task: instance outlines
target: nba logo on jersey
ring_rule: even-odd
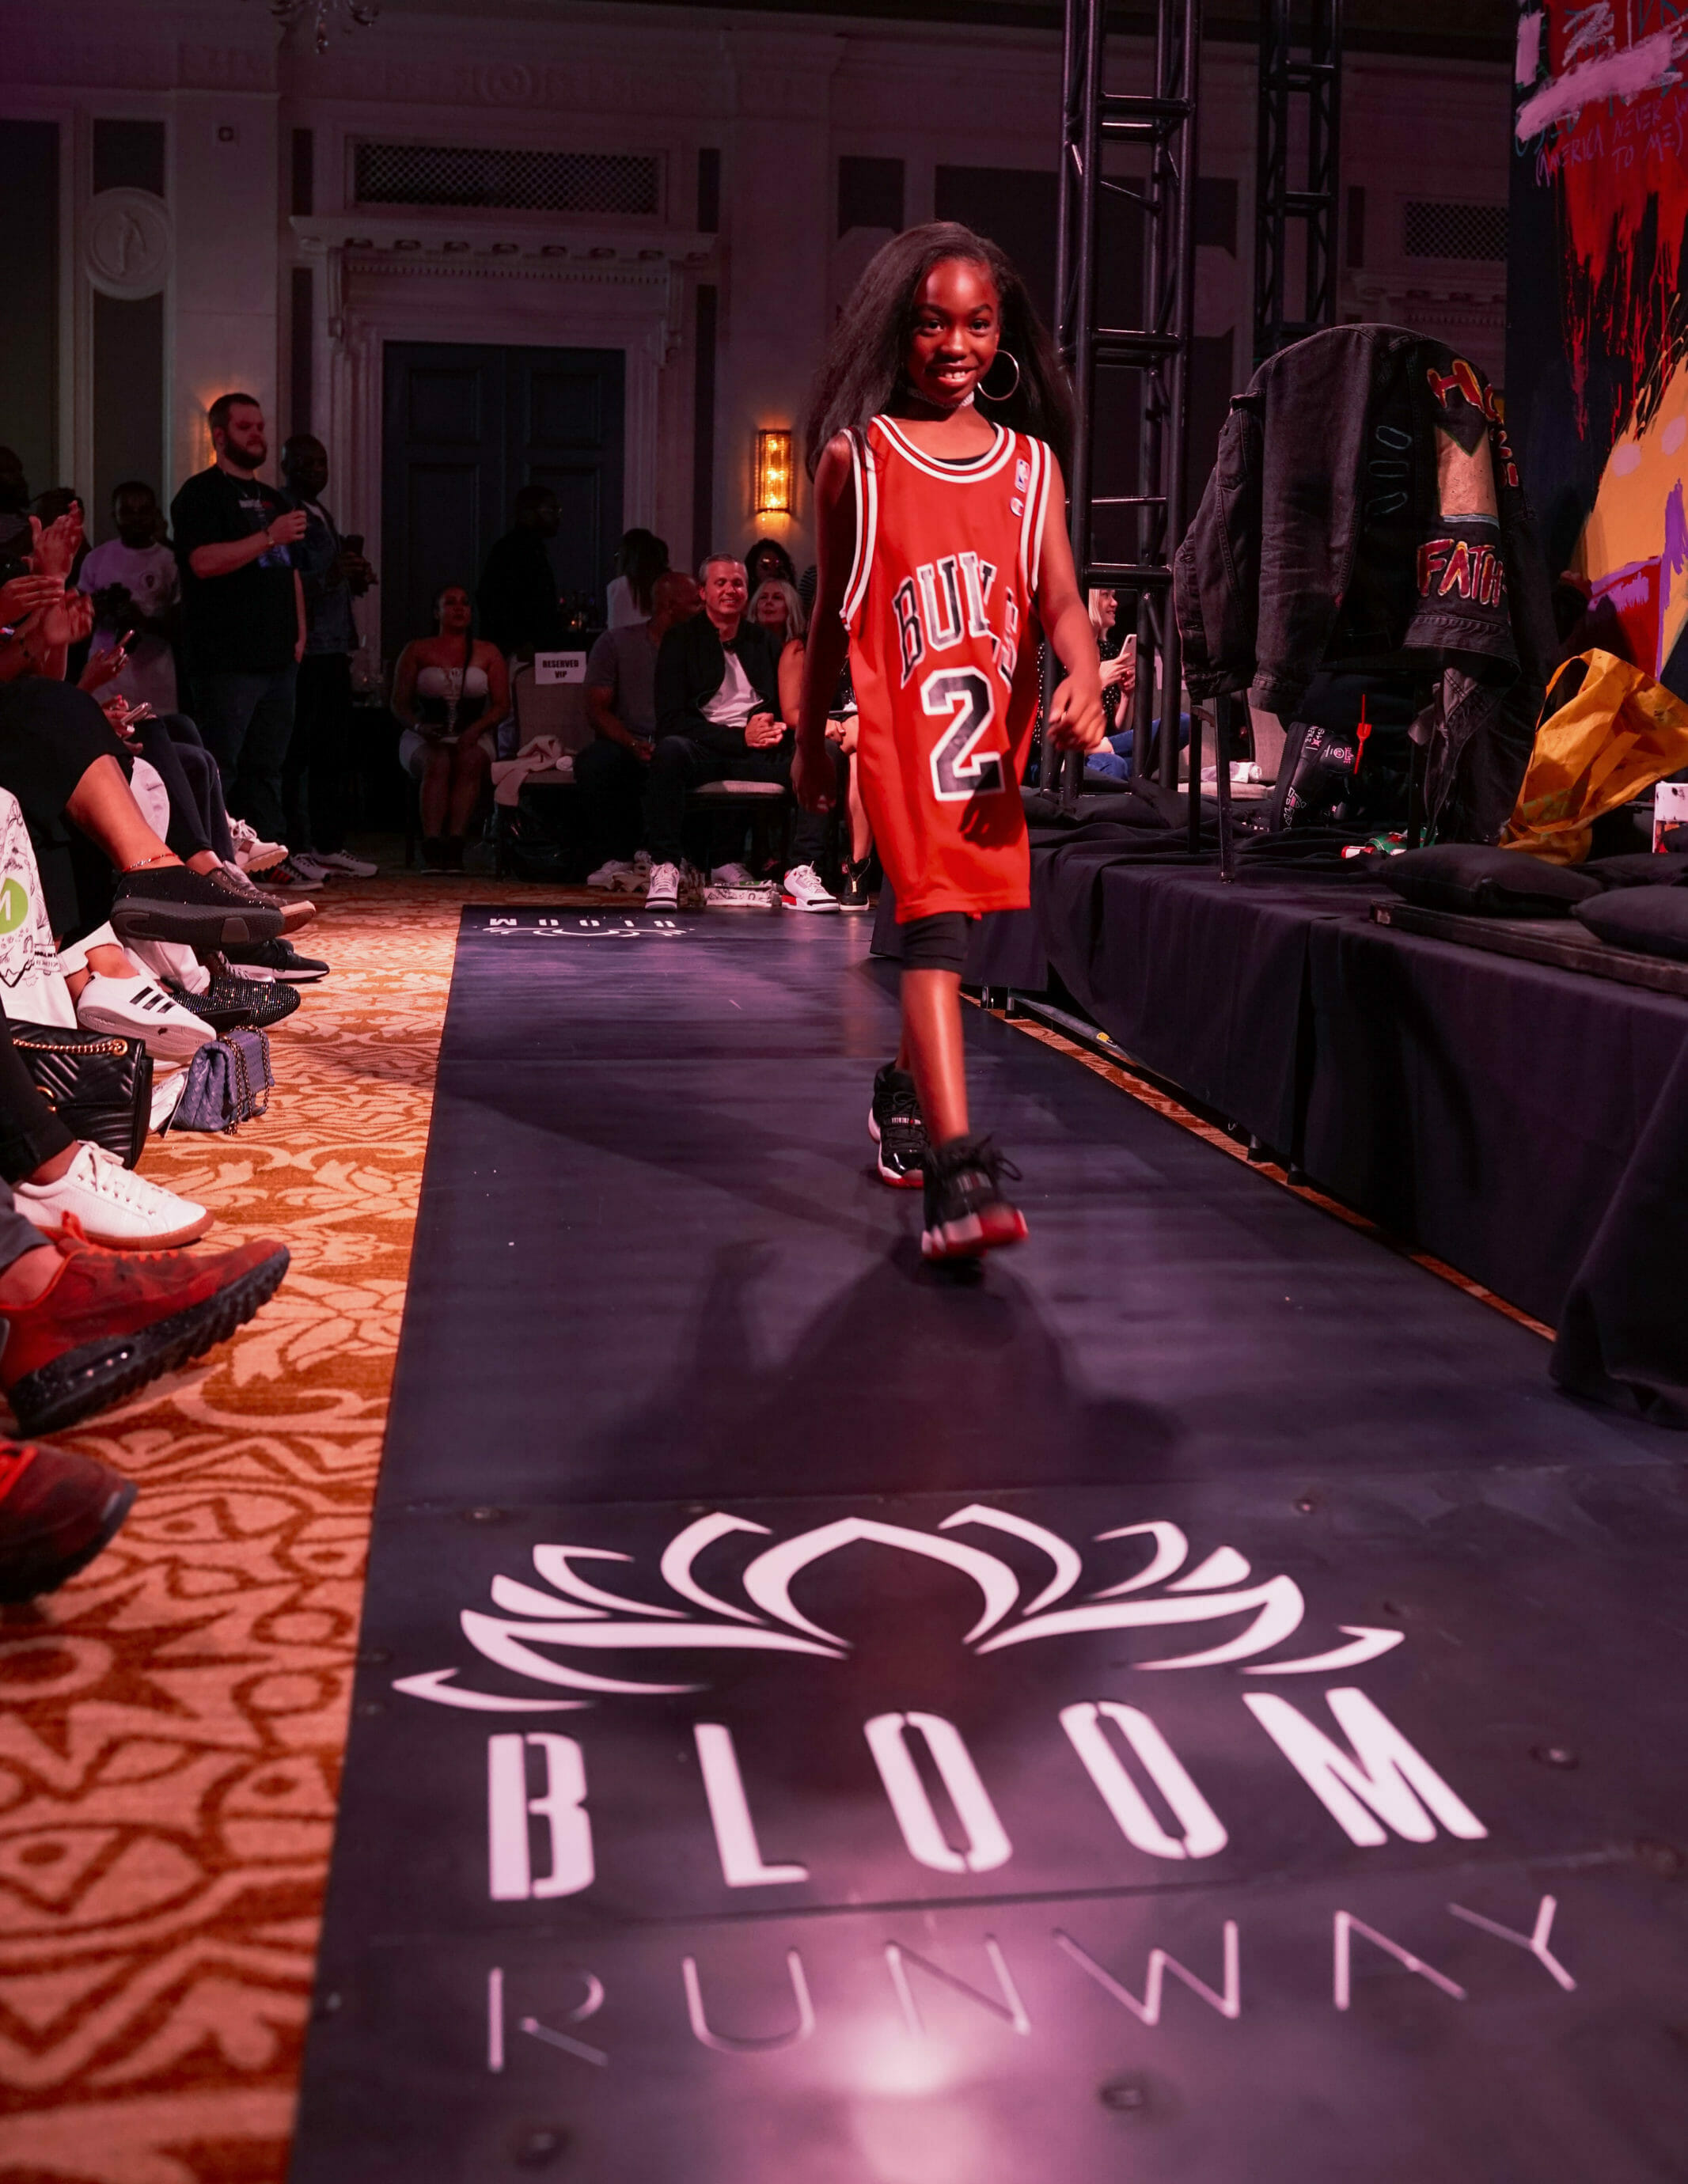
[[[1015,480],[1016,492],[1023,493],[1029,483],[1030,470],[1028,462],[1022,458],[1017,464]]]

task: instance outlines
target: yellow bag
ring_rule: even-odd
[[[1592,649],[1579,656],[1589,670],[1577,694],[1555,710],[1552,689],[1574,660],[1563,663],[1549,686],[1524,781],[1500,846],[1521,849],[1556,864],[1574,865],[1586,859],[1594,819],[1630,801],[1657,780],[1688,765],[1688,706],[1645,673],[1604,650]]]

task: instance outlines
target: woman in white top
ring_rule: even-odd
[[[610,630],[648,621],[652,612],[655,584],[670,566],[667,543],[643,527],[635,527],[624,533],[616,554],[616,574],[607,587],[607,625]]]
[[[391,709],[403,729],[398,748],[399,762],[419,782],[424,867],[431,871],[462,871],[466,833],[482,794],[491,756],[489,733],[509,712],[509,688],[505,660],[495,647],[472,636],[472,602],[465,587],[449,584],[435,599],[437,635],[407,644],[397,665]]]

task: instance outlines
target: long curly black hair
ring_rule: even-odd
[[[1018,385],[1005,402],[981,401],[982,414],[1049,443],[1066,471],[1069,467],[1073,425],[1072,392],[1053,344],[1012,262],[994,242],[955,222],[933,222],[909,229],[884,246],[869,263],[838,320],[812,390],[804,433],[806,465],[811,476],[828,442],[840,431],[861,428],[891,404],[903,376],[903,363],[922,286],[933,266],[949,259],[983,265],[997,289],[1000,309],[1001,344],[1020,365]]]

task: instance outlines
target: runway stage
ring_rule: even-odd
[[[877,1183],[863,1125],[871,1074],[894,1040],[894,997],[857,921],[465,911],[376,1517],[348,1768],[293,2173],[297,2184],[470,2184],[532,2172],[593,2184],[1423,2184],[1427,2176],[1606,2184],[1679,2177],[1688,2136],[1688,1826],[1680,1577],[1688,1523],[1679,1437],[1553,1395],[1537,1337],[1254,1174],[1061,1055],[989,1017],[968,1018],[977,1114],[1022,1164],[1031,1241],[968,1283],[920,1267],[917,1199]]]

